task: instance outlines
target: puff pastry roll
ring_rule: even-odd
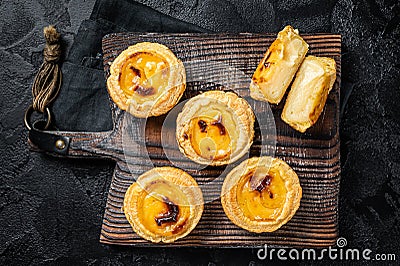
[[[262,59],[253,75],[250,87],[250,95],[254,100],[267,101],[273,104],[278,104],[283,97],[294,76],[305,57],[308,50],[308,45],[299,34],[298,30],[294,30],[291,26],[286,26],[278,35],[277,39],[272,43]]]
[[[336,64],[334,59],[325,57],[307,56],[303,62],[297,74],[287,98],[281,117],[285,122],[298,131],[303,133],[310,127],[316,123],[324,107],[328,95],[336,79]]]

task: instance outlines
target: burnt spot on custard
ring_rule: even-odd
[[[268,50],[266,55],[264,59],[263,66],[264,68],[268,68],[271,64],[272,63],[268,62],[269,57],[270,59],[271,54],[270,50]]]
[[[176,222],[178,218],[179,212],[179,207],[171,201],[166,197],[162,197],[163,202],[167,205],[168,211],[156,217],[155,218],[155,222],[156,222],[158,226],[160,226],[165,223],[167,223]]]
[[[143,51],[140,51],[136,52],[132,54],[128,57],[130,59],[136,57],[136,56],[144,54],[145,55],[153,55],[152,53]]]
[[[137,76],[140,78],[141,76],[140,70],[134,67],[135,66],[130,66],[130,70]]]
[[[173,229],[172,233],[175,234],[181,231],[184,227],[186,223],[186,220],[184,220],[183,223],[182,223],[178,225]]]
[[[156,93],[156,89],[152,87],[149,87],[147,88],[140,85],[136,85],[133,90],[134,90],[134,92],[142,96],[150,96],[155,94]]]
[[[184,132],[183,137],[186,141],[188,139],[188,135],[185,133]]]
[[[220,115],[217,120],[212,122],[211,125],[217,126],[219,130],[220,135],[224,135],[226,134],[226,130],[223,124],[222,123],[222,116]]]
[[[265,62],[264,65],[265,69],[266,68],[270,67],[271,63],[269,62]]]
[[[272,177],[268,175],[266,175],[261,182],[255,189],[257,191],[260,193],[261,193],[265,190],[267,192],[270,199],[273,199],[273,194],[269,187],[270,183],[271,185]]]
[[[205,121],[201,120],[200,121],[199,119],[198,124],[200,128],[200,131],[203,133],[207,133],[207,123]]]

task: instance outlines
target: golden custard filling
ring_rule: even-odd
[[[138,207],[139,219],[141,223],[146,229],[155,234],[161,236],[170,236],[178,233],[184,228],[187,223],[187,221],[190,217],[190,209],[189,202],[186,196],[178,186],[165,180],[160,180],[160,181],[152,183],[143,190],[138,200]]]
[[[229,158],[236,144],[238,135],[235,128],[236,123],[232,116],[225,110],[221,107],[219,107],[217,102],[212,108],[202,108],[197,112],[202,114],[191,119],[189,123],[189,132],[188,136],[190,140],[191,145],[198,156],[208,160],[220,160]]]
[[[146,101],[155,99],[162,93],[163,89],[167,88],[170,73],[168,63],[162,58],[152,53],[144,52],[137,52],[130,57],[123,65],[119,78],[119,84],[121,89],[127,98],[134,98],[137,102],[142,103]]]
[[[198,155],[206,159],[221,159],[225,158],[229,156],[231,151],[231,140],[228,132],[223,124],[222,118],[221,114],[215,117],[202,116],[195,118],[190,121],[191,125],[190,128],[192,129],[191,136],[191,143],[193,148]]]
[[[252,220],[261,221],[274,221],[279,217],[285,204],[287,191],[283,180],[277,170],[264,168],[259,168],[254,172],[250,172],[239,179],[237,192],[236,190],[236,197],[240,208],[245,216]]]

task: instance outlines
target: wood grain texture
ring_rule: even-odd
[[[202,218],[196,228],[186,237],[166,246],[216,246],[221,247],[260,246],[264,244],[280,246],[311,247],[322,247],[334,244],[338,235],[338,199],[340,176],[339,97],[341,61],[341,36],[332,34],[302,35],[310,47],[309,54],[334,58],[337,65],[337,79],[318,122],[304,134],[295,131],[281,120],[280,116],[285,99],[278,105],[271,106],[276,128],[276,156],[287,162],[298,174],[303,191],[300,208],[292,219],[280,229],[272,233],[254,234],[235,226],[226,216],[218,199],[206,204]],[[126,125],[126,115],[111,102],[114,124],[114,128],[111,132],[91,133],[68,133],[73,137],[70,147],[70,156],[93,156],[108,157],[118,161],[113,177],[108,196],[100,239],[101,243],[143,246],[155,246],[133,232],[121,209],[125,191],[139,175],[155,166],[164,166],[171,165],[171,156],[174,163],[192,175],[203,189],[205,200],[218,198],[223,179],[217,178],[223,171],[224,167],[208,167],[198,171],[198,165],[185,158],[174,145],[163,149],[160,134],[165,116],[151,118],[147,121],[130,117],[138,127],[133,131]],[[138,42],[147,41],[165,44],[184,62],[196,60],[205,60],[218,61],[243,71],[246,78],[237,81],[236,92],[250,103],[256,114],[264,112],[269,104],[252,100],[249,96],[248,84],[251,76],[266,50],[275,38],[274,34],[152,34],[123,33],[107,35],[103,40],[104,61],[106,76],[108,77],[110,64],[125,48]],[[210,89],[230,89],[204,80],[188,82],[183,100]],[[255,140],[250,152],[250,156],[258,155],[262,146],[260,128],[256,126]],[[207,67],[198,71],[211,79],[225,74],[217,67],[211,73]],[[130,146],[130,142],[125,141],[127,132],[135,139],[135,134],[144,134],[145,138],[138,140],[138,144]],[[174,130],[171,126],[170,136],[174,136]],[[213,186],[205,185],[213,180]]]

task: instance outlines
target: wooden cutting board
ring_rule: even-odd
[[[241,71],[241,81],[236,84],[235,92],[246,99],[253,108],[256,114],[272,110],[276,128],[276,144],[275,155],[288,163],[298,174],[303,191],[303,195],[300,207],[293,218],[285,225],[275,232],[258,234],[248,232],[234,225],[226,216],[218,199],[219,191],[206,185],[212,180],[217,185],[222,185],[223,179],[214,178],[224,171],[224,167],[209,167],[200,170],[196,169],[196,164],[187,159],[172,145],[168,153],[176,156],[172,164],[186,170],[196,179],[200,186],[204,186],[203,192],[205,199],[216,199],[205,205],[202,217],[196,228],[186,237],[166,246],[177,246],[254,247],[266,244],[278,246],[311,247],[320,247],[333,245],[338,235],[338,199],[340,176],[339,102],[341,68],[341,35],[332,34],[302,35],[310,47],[308,55],[333,57],[337,65],[337,79],[329,96],[324,110],[317,123],[304,134],[297,132],[283,122],[280,117],[285,99],[278,106],[252,100],[249,96],[248,86],[251,76],[266,50],[276,37],[275,34],[159,34],[122,33],[106,35],[103,40],[104,63],[106,75],[108,78],[110,64],[127,47],[136,43],[145,41],[162,43],[169,47],[184,63],[196,61],[218,62]],[[166,115],[147,120],[134,118],[117,108],[111,101],[114,128],[111,132],[88,133],[66,133],[72,137],[69,154],[77,156],[96,156],[112,158],[117,161],[108,196],[100,238],[101,243],[142,246],[162,246],[162,244],[153,244],[141,238],[133,232],[121,208],[126,190],[139,175],[155,166],[167,166],[172,165],[161,145],[161,131],[170,130],[170,135],[174,137],[174,127],[161,129]],[[211,72],[208,66],[197,70],[204,75],[202,79],[189,81],[182,101],[208,90],[219,89],[226,90],[230,88],[208,81],[207,77],[226,75],[226,68],[223,72],[216,66]],[[259,155],[261,147],[261,138],[270,136],[261,136],[260,125],[255,126],[255,139],[249,156]],[[126,139],[130,133],[132,138],[141,137],[143,142],[130,147]],[[132,124],[146,130],[131,130]]]

